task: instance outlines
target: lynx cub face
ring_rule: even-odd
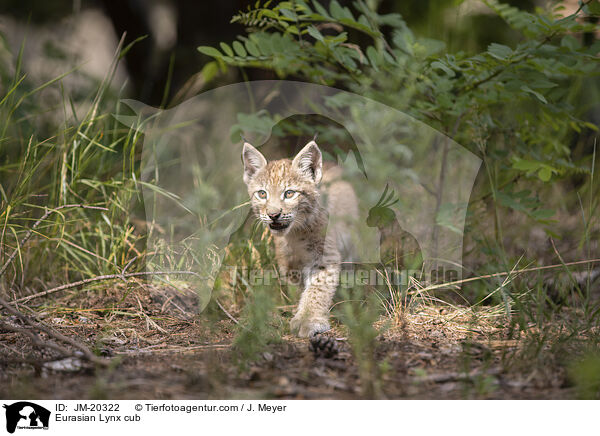
[[[328,181],[329,211],[321,205],[318,185],[322,178],[327,178],[329,173],[323,174],[322,155],[316,143],[311,141],[291,160],[285,159],[268,162],[258,150],[248,143],[244,144],[242,155],[244,166],[243,179],[247,186],[253,212],[262,223],[269,227],[274,239],[277,264],[283,277],[301,274],[302,293],[296,313],[289,325],[301,338],[329,330],[329,308],[338,285],[341,260],[339,244],[347,233],[341,220],[339,225],[333,224],[328,229],[329,219],[338,215],[357,215],[357,201],[352,187],[344,181]]]
[[[306,229],[312,224],[314,211],[318,206],[319,193],[317,187],[322,175],[322,159],[320,150],[315,142],[311,141],[292,161],[285,159],[274,161],[268,163],[262,154],[250,144],[245,143],[243,151],[244,171],[244,181],[247,185],[253,211],[259,220],[270,228],[274,236],[282,236],[294,231]]]

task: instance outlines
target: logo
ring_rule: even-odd
[[[9,433],[14,433],[16,429],[48,429],[51,412],[43,407],[31,402],[21,401],[23,402],[17,402],[10,405],[2,405],[6,410],[6,428]]]
[[[243,229],[251,227],[254,216],[251,212],[240,159],[242,152],[242,135],[257,147],[271,147],[271,158],[295,156],[294,138],[313,136],[319,130],[313,121],[320,120],[320,147],[329,163],[333,163],[352,185],[358,197],[356,218],[343,219],[340,225],[346,229],[343,244],[352,255],[344,259],[345,264],[397,266],[398,253],[407,254],[421,262],[405,262],[401,270],[422,270],[425,279],[434,282],[442,275],[448,281],[460,280],[462,272],[463,236],[467,207],[481,159],[440,132],[394,108],[356,94],[320,85],[287,81],[252,81],[212,89],[169,109],[156,109],[132,100],[122,101],[130,110],[115,115],[116,119],[144,138],[141,167],[142,192],[148,221],[163,229],[177,228],[174,232],[153,231],[148,233],[147,250],[155,255],[146,259],[148,270],[171,271],[174,265],[185,265],[186,271],[198,274],[193,287],[199,296],[199,311],[207,306],[215,284],[223,284],[223,266],[235,276],[245,265],[236,254],[226,258],[232,239],[248,240]],[[399,283],[409,279],[396,274]],[[260,270],[250,269],[252,275]]]

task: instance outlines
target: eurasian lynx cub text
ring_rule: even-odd
[[[322,155],[316,143],[311,141],[291,160],[285,159],[268,162],[258,150],[248,143],[244,143],[243,151],[244,173],[243,179],[247,186],[253,211],[263,224],[268,225],[274,238],[277,262],[281,273],[285,276],[291,273],[300,273],[302,278],[301,285],[303,289],[296,314],[291,321],[291,329],[303,338],[329,329],[329,309],[339,281],[340,266],[348,248],[350,239],[348,220],[358,217],[358,203],[351,184],[338,179],[341,171],[338,167],[323,170]],[[316,186],[321,182],[323,186],[322,193],[326,200],[326,208],[321,202],[321,194]]]

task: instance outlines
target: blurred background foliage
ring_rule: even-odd
[[[135,1],[63,1],[48,3],[7,0],[0,2],[1,63],[3,132],[0,168],[4,221],[30,213],[30,207],[75,202],[108,202],[112,213],[85,223],[96,226],[87,238],[83,232],[67,232],[83,249],[104,252],[93,271],[81,264],[74,270],[91,274],[143,251],[134,242],[143,242],[145,225],[136,177],[139,171],[140,137],[118,125],[110,114],[119,112],[118,98],[130,97],[155,106],[170,107],[208,89],[245,80],[284,78],[330,85],[366,96],[405,112],[454,139],[484,160],[469,206],[465,250],[465,270],[489,272],[532,263],[557,263],[548,237],[558,240],[558,250],[566,260],[589,258],[597,251],[597,178],[593,177],[596,132],[600,116],[598,81],[598,2],[473,1],[437,0],[409,3],[393,0],[253,2],[230,1],[204,4],[173,0]],[[273,133],[284,141],[304,134],[312,136],[314,127],[302,119]],[[261,131],[262,115],[240,115],[240,124],[227,133],[235,136],[238,129]],[[432,190],[443,189],[442,169],[431,175]],[[393,149],[373,146],[383,165]],[[323,128],[323,138],[343,137],[343,130]],[[113,232],[127,236],[116,251]],[[444,146],[434,148],[443,160]]]
[[[352,91],[406,112],[456,140],[484,161],[470,204],[466,259],[470,267],[509,270],[520,262],[559,261],[549,245],[550,237],[563,240],[558,251],[571,260],[597,249],[597,230],[592,219],[598,206],[593,175],[598,114],[598,79],[597,2],[510,5],[491,0],[482,2],[425,2],[427,12],[405,7],[404,14],[385,2],[320,3],[316,1],[257,2],[234,16],[232,22],[244,24],[247,32],[213,46],[200,46],[197,50],[215,60],[202,68],[206,78],[220,77],[223,71],[242,69],[244,77],[256,70],[273,72],[277,77],[318,83]],[[431,174],[434,193],[444,189],[444,163],[440,170]],[[391,150],[383,145],[371,151],[385,159]],[[432,147],[444,161],[444,146]],[[576,216],[579,224],[566,223]]]
[[[284,78],[326,84],[367,96],[403,111],[453,138],[484,160],[470,204],[466,254],[474,253],[471,268],[510,269],[529,247],[537,248],[528,259],[537,262],[557,261],[548,244],[548,236],[565,241],[559,249],[569,260],[590,256],[597,247],[593,217],[597,208],[597,178],[592,177],[596,133],[600,115],[598,92],[598,2],[472,1],[444,1],[402,2],[393,0],[253,2],[230,1],[204,4],[174,0],[134,1],[61,1],[49,3],[3,0],[0,4],[1,61],[3,128],[1,169],[4,211],[9,204],[14,212],[17,204],[63,204],[68,201],[101,201],[130,192],[119,210],[137,210],[131,205],[140,150],[137,136],[123,130],[108,114],[118,112],[117,98],[130,97],[155,106],[170,107],[215,86],[247,80]],[[309,134],[310,126],[302,123],[276,135]],[[246,117],[244,128],[261,130],[259,117]],[[390,150],[381,146],[382,162]],[[446,182],[432,174],[432,184]],[[116,51],[121,62],[112,63]]]
[[[61,0],[45,3],[32,1],[2,0],[0,6],[4,38],[8,39],[14,51],[28,28],[30,35],[38,30],[45,30],[49,33],[58,26],[72,25],[77,20],[85,20],[85,13],[96,12],[102,25],[101,33],[111,35],[114,42],[126,31],[125,45],[144,35],[146,39],[138,43],[124,58],[131,87],[127,96],[156,106],[162,102],[166,83],[170,81],[169,97],[175,96],[186,83],[202,81],[194,77],[209,59],[192,55],[198,45],[216,45],[222,41],[231,41],[246,32],[242,21],[230,19],[240,12],[255,5],[255,1],[234,0],[215,3],[188,2],[183,0],[129,0],[118,2],[107,0]],[[519,32],[513,29],[498,15],[493,13],[484,3],[477,1],[437,0],[406,2],[395,0],[371,0],[364,3],[382,15],[398,13],[417,37],[443,41],[449,52],[463,51],[472,53],[484,50],[493,42],[512,46],[522,38]],[[530,0],[504,2],[528,12],[554,5],[564,5],[563,15],[571,14],[578,6],[577,1],[551,2],[538,2]],[[269,79],[275,76],[268,71],[248,70],[248,79]],[[364,35],[350,30],[352,40],[358,43],[367,41]],[[227,81],[239,81],[242,77],[241,71],[233,71]],[[595,40],[594,31],[581,36],[589,45]],[[597,19],[593,14],[586,14],[585,20],[595,23]],[[391,37],[392,29],[384,27],[382,31],[387,38]],[[18,26],[21,31],[8,33],[13,25]],[[352,1],[345,1],[342,5],[352,7]],[[328,0],[321,2],[328,9]],[[101,43],[95,33],[98,47]],[[202,83],[194,83],[198,88]]]
[[[171,107],[208,89],[245,80],[288,79],[324,84],[351,91],[394,107],[444,133],[484,160],[468,206],[463,265],[468,276],[598,257],[598,187],[596,141],[600,118],[598,1],[515,1],[435,0],[412,2],[393,0],[364,0],[341,2],[330,0],[192,2],[181,0],[81,0],[44,2],[0,0],[0,219],[2,226],[0,261],[4,262],[44,207],[83,203],[107,207],[103,212],[79,209],[54,215],[38,228],[37,238],[2,277],[2,291],[18,296],[36,291],[40,284],[143,268],[145,231],[162,231],[144,218],[139,182],[142,135],[121,126],[111,114],[121,113],[120,98],[132,98],[157,107]],[[475,304],[503,304],[519,328],[554,320],[564,304],[572,304],[581,315],[565,334],[579,330],[579,323],[598,324],[597,283],[578,280],[577,272],[565,266],[562,276],[552,273],[479,281],[463,287],[461,298]],[[285,139],[315,133],[305,119],[274,133]],[[242,117],[243,130],[260,131],[260,117]],[[437,190],[448,183],[438,169],[430,181]],[[383,162],[391,151],[381,146],[380,157]],[[443,160],[444,148],[441,143],[435,150]]]

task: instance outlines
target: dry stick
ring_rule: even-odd
[[[175,275],[179,274],[184,275],[193,275],[201,278],[200,274],[190,271],[159,271],[155,272],[141,272],[122,274],[115,274],[99,276],[63,285],[44,291],[15,300],[14,303],[24,303],[36,298],[48,295],[56,292],[81,286],[93,282],[105,280],[125,279],[131,277],[158,275]],[[239,321],[232,316],[221,304],[218,300],[215,300],[218,306],[235,324],[239,324]],[[130,261],[123,270],[125,271],[132,262]]]
[[[445,383],[455,381],[467,381],[472,379],[476,377],[485,376],[496,376],[502,373],[502,368],[492,368],[486,371],[477,371],[477,370],[467,373],[459,373],[453,372],[442,374],[434,374],[420,377],[416,378],[417,381],[423,383]]]
[[[158,271],[154,272],[141,272],[122,274],[103,275],[63,285],[44,291],[14,300],[14,303],[22,303],[60,291],[77,287],[86,284],[98,281],[121,279],[132,277],[159,275],[192,275],[200,277],[199,274],[191,271]],[[502,272],[479,276],[466,279],[429,286],[421,289],[425,291],[489,278],[500,277],[508,275],[547,269],[559,268],[559,267],[593,263],[600,263],[600,259],[587,260],[554,265],[528,268],[509,272]],[[222,306],[218,301],[218,306],[223,310],[228,317],[237,323],[237,322]],[[289,306],[281,306],[281,308],[288,307],[295,307],[294,304]]]
[[[512,274],[516,274],[535,271],[558,268],[569,266],[580,265],[594,263],[600,263],[600,258],[594,259],[558,264],[528,268],[506,272],[501,272],[454,281],[425,287],[420,290],[427,291],[461,284],[484,279],[506,276]]]
[[[36,329],[45,333],[50,337],[73,346],[81,351],[86,359],[94,363],[102,365],[108,365],[107,361],[96,356],[84,345],[58,332],[41,322],[35,322],[18,310],[12,307],[8,302],[1,298],[0,299],[0,304],[10,313],[18,318],[25,323]],[[66,350],[63,350],[67,352],[61,352],[68,357],[74,355]],[[49,343],[45,344],[50,348],[56,349],[56,345]],[[0,324],[4,328],[6,323]]]
[[[32,330],[24,328],[18,327],[13,326],[1,320],[0,321],[0,328],[3,330],[15,332],[22,334],[29,337],[33,343],[35,345],[52,349],[58,352],[62,355],[69,356],[73,354],[72,352],[61,346],[57,344],[45,342],[40,339]]]
[[[22,358],[25,358],[25,353],[22,351],[17,350],[14,348],[2,342],[0,342],[0,346],[1,346],[5,349],[6,349],[16,355],[21,355]]]
[[[227,316],[230,319],[236,324],[239,324],[238,320],[233,317],[221,304],[218,300],[218,299],[215,298],[215,301],[218,306]]]
[[[134,257],[130,260],[128,262],[123,268],[121,274],[121,275],[125,274],[127,270],[131,265],[132,264],[137,260],[139,256],[135,255],[137,256]]]
[[[51,294],[56,292],[81,286],[89,283],[106,280],[114,280],[123,279],[131,277],[149,276],[156,275],[193,275],[201,278],[200,274],[190,271],[158,271],[154,272],[139,272],[123,274],[116,274],[104,275],[81,280],[79,281],[66,284],[44,291],[15,300],[14,303],[20,303],[27,302],[33,299]]]
[[[156,354],[179,353],[187,353],[191,352],[195,350],[214,349],[223,349],[230,348],[233,344],[206,344],[208,345],[189,346],[175,347],[159,349],[149,349],[149,348],[132,351],[115,352],[114,355],[128,355],[151,354]]]

